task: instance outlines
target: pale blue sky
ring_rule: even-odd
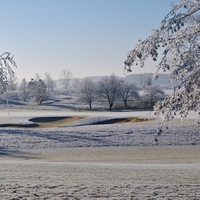
[[[2,0],[0,8],[0,21],[1,27],[0,36],[1,40],[0,53],[7,51],[15,55],[15,60],[17,63],[18,67],[15,71],[18,79],[26,78],[28,80],[37,73],[43,76],[45,72],[50,72],[55,79],[59,78],[59,75],[62,69],[70,69],[74,77],[79,77],[105,75],[110,75],[114,73],[118,76],[124,76],[123,70],[126,53],[135,46],[139,38],[145,39],[151,33],[151,29],[157,27],[166,14],[170,11],[170,7],[171,1],[175,3],[180,2],[178,0]],[[148,63],[144,69],[134,68],[133,73],[153,72],[156,70]]]

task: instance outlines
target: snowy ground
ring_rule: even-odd
[[[67,163],[65,162],[60,163],[38,162],[28,162],[23,161],[19,162],[0,162],[2,177],[1,175],[0,194],[0,198],[4,199],[82,199],[86,200],[88,199],[114,199],[126,200],[137,199],[159,199],[192,200],[200,198],[200,174],[200,166],[196,164],[190,164],[156,165],[154,164],[150,165],[120,164]]]
[[[164,131],[157,144],[155,141],[155,131],[158,125],[158,121],[150,121],[136,123],[120,124],[92,125],[94,122],[123,117],[147,117],[147,111],[137,112],[128,112],[124,111],[120,112],[74,112],[70,110],[65,110],[61,111],[48,109],[32,110],[23,109],[17,110],[12,108],[9,115],[6,109],[0,111],[0,124],[10,123],[11,124],[25,124],[34,123],[27,120],[34,117],[67,116],[84,116],[85,118],[75,122],[63,125],[63,127],[55,128],[21,128],[5,127],[0,129],[0,199],[100,199],[124,199],[200,199],[200,128],[194,123],[195,113],[190,113],[189,118],[181,125],[179,118],[172,122],[170,129]]]

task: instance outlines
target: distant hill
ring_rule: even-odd
[[[141,74],[130,74],[126,76],[123,77],[119,77],[125,79],[126,82],[133,82],[137,84],[138,85],[140,85],[145,79],[145,78],[149,77],[149,76],[153,78],[154,74],[152,73],[145,73]],[[175,85],[173,84],[168,81],[169,79],[169,74],[159,74],[159,78],[156,80],[153,79],[153,84],[164,85]],[[101,76],[89,76],[86,78],[89,78],[94,81],[96,82],[100,80],[103,77]]]
[[[152,73],[145,73],[141,74],[130,74],[125,77],[125,80],[128,82],[134,82],[139,85],[140,85],[144,82],[147,77],[152,77],[153,79],[154,74]],[[153,84],[162,85],[175,85],[175,83],[173,83],[169,82],[169,76],[170,78],[169,74],[159,74],[159,76],[157,80],[152,79]]]
[[[141,74],[130,74],[126,76],[120,77],[121,78],[125,80],[127,82],[131,83],[135,83],[139,86],[140,85],[142,85],[147,77],[149,77],[153,78],[154,73],[145,73]],[[153,84],[160,85],[162,87],[173,88],[176,83],[174,82],[172,83],[168,81],[169,79],[169,74],[159,74],[159,78],[156,80],[152,79]],[[104,76],[88,76],[85,78],[90,78],[92,81],[97,82]],[[70,84],[71,86],[75,80],[80,79],[80,80],[83,78],[72,78]],[[59,86],[60,89],[61,85],[61,84],[58,79],[57,81],[56,81]]]
[[[99,81],[102,77],[105,77],[103,76],[88,76],[85,78],[88,78],[95,82]]]

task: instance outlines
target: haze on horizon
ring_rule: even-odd
[[[170,10],[171,0],[162,1],[158,0],[151,1],[147,0],[88,0],[25,0],[20,0],[16,1],[6,0],[1,3],[1,9],[0,13],[1,27],[0,38],[1,36],[1,53],[8,52],[14,55],[18,68],[14,70],[18,79],[26,78],[28,80],[35,77],[36,72],[43,77],[45,72],[50,72],[53,78],[57,79],[62,69],[70,69],[74,77],[97,76],[110,75],[114,73],[118,76],[124,76],[123,67],[127,52],[132,49],[137,42],[139,38],[145,39],[150,34],[152,29],[158,26],[164,17]],[[133,73],[155,72],[155,69],[152,63],[147,63],[145,69],[134,68]],[[179,0],[174,0],[173,3],[177,3]]]

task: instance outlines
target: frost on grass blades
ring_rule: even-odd
[[[168,127],[169,121],[174,118],[176,114],[180,114],[182,120],[186,118],[189,110],[194,110],[198,113],[197,118],[197,123],[200,124],[200,0],[182,0],[177,4],[172,4],[172,8],[171,10],[157,28],[153,30],[150,36],[144,40],[139,40],[135,48],[127,53],[127,58],[124,63],[125,63],[125,72],[131,72],[132,66],[137,65],[144,67],[145,60],[150,57],[158,63],[154,77],[156,79],[158,78],[160,70],[171,73],[169,81],[177,81],[177,85],[174,89],[174,94],[165,98],[163,102],[157,102],[154,107],[153,115],[156,117],[161,117],[161,122],[156,134],[160,135],[164,127]]]

